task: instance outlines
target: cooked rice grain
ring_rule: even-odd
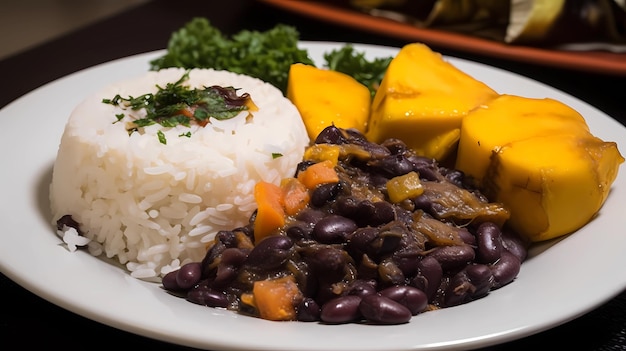
[[[112,98],[116,95],[136,97],[178,80],[186,71],[174,68],[154,72],[109,86],[91,96],[78,105],[69,118],[62,137],[54,166],[50,194],[53,223],[67,213],[80,224],[81,231],[90,239],[89,253],[117,258],[135,277],[143,279],[157,278],[187,262],[201,260],[205,253],[205,246],[219,230],[228,230],[245,224],[256,207],[253,195],[254,184],[261,180],[278,184],[281,178],[293,175],[309,141],[303,122],[294,105],[276,88],[257,79],[224,71],[192,70],[186,85],[198,88],[214,85],[240,87],[238,94],[248,93],[259,108],[250,119],[246,119],[247,112],[227,121],[213,121],[204,128],[198,126],[166,128],[156,125],[145,127],[143,133],[127,134],[126,122],[144,115],[101,102],[103,98]],[[160,129],[165,134],[167,145],[160,143],[157,134]],[[121,123],[114,123],[120,113],[126,114]],[[191,137],[180,136],[191,131]],[[274,159],[276,152],[283,156]]]

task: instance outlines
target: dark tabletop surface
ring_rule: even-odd
[[[155,0],[0,61],[0,108],[35,88],[76,71],[118,58],[165,48],[171,33],[196,16],[206,17],[225,34],[231,34],[243,29],[266,30],[281,22],[297,27],[302,40],[318,40],[375,44],[402,47],[407,41],[360,31],[293,14],[252,0],[211,1],[207,0]],[[34,349],[39,346],[72,350],[88,349],[96,345],[103,349],[113,349],[125,344],[124,349],[161,350],[186,350],[190,349],[139,336],[104,325],[67,311],[29,292],[5,276],[0,274],[0,343],[26,349]],[[580,317],[554,328],[529,337],[489,348],[495,350],[547,348],[547,345],[574,346],[578,350],[626,350],[626,291]],[[626,77],[578,72],[478,56],[434,46],[434,50],[444,54],[480,62],[524,75],[552,86],[587,102],[626,125],[626,108],[625,101]]]

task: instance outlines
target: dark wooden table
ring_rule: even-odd
[[[209,1],[205,0],[155,0],[0,61],[0,108],[30,91],[49,82],[81,69],[126,56],[165,48],[171,33],[196,16],[206,17],[226,34],[231,34],[243,29],[266,30],[281,22],[297,27],[303,40],[321,40],[377,44],[399,47],[408,42],[383,35],[376,35],[293,14],[250,0]],[[157,341],[116,329],[74,314],[54,305],[22,288],[4,275],[0,275],[0,342],[29,350],[39,346],[69,350],[82,350],[97,346],[101,349],[134,348],[145,350],[189,350],[188,348]],[[578,350],[626,350],[626,291],[583,316],[552,329],[523,339],[489,348],[495,350],[546,348],[548,345],[573,346]],[[444,54],[477,61],[528,76],[561,90],[589,103],[626,125],[626,110],[625,106],[626,77],[578,72],[478,56],[434,46],[433,49]],[[36,23],[24,23],[27,27]]]

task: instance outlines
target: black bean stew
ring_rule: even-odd
[[[328,126],[307,151],[296,172],[301,172],[328,155],[330,149],[338,155],[335,168],[339,181],[320,185],[310,192],[310,201],[306,207],[287,219],[285,224],[273,234],[255,243],[254,226],[256,212],[245,227],[219,232],[202,262],[187,264],[163,277],[163,288],[197,304],[228,309],[261,318],[320,322],[332,324],[358,322],[377,324],[396,324],[408,322],[412,316],[430,310],[463,304],[483,297],[514,280],[527,253],[527,244],[505,227],[510,212],[501,205],[490,202],[477,190],[466,184],[462,173],[415,154],[401,140],[388,140],[380,144],[370,142],[359,132]],[[287,281],[288,311],[268,318],[254,301],[254,294],[260,282]]]

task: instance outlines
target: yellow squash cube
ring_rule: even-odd
[[[336,71],[316,67],[299,63],[290,66],[287,92],[287,96],[297,108],[300,113],[307,130],[310,140],[315,140],[320,132],[325,128],[332,125],[345,129],[353,128],[365,133],[370,113],[371,97],[369,89],[349,75]]]
[[[568,234],[584,226],[600,209],[608,195],[611,184],[616,178],[619,165],[625,161],[614,142],[605,142],[589,134],[582,136],[570,134],[546,135],[513,142],[500,147],[494,152],[485,177],[484,192],[494,201],[503,203],[512,212],[508,223],[516,232],[534,242],[546,240]]]
[[[461,121],[470,111],[496,97],[497,93],[485,84],[471,77],[443,59],[442,55],[432,51],[425,44],[413,43],[404,46],[391,62],[372,103],[370,119],[366,135],[369,140],[379,143],[388,138],[399,138],[421,155],[441,161],[455,151],[460,134]]]
[[[463,119],[455,167],[473,179],[475,185],[480,186],[486,171],[489,165],[492,152],[505,144],[538,136],[563,134],[588,135],[589,129],[583,116],[572,108],[561,102],[548,98],[540,99],[509,95],[502,95],[475,110]]]

